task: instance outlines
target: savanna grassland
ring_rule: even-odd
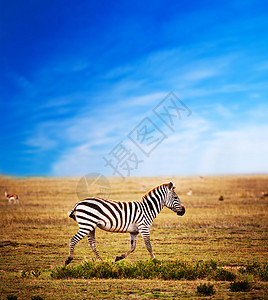
[[[28,178],[20,179],[0,176],[0,285],[1,299],[41,299],[163,299],[198,298],[209,296],[218,299],[266,299],[268,294],[268,269],[267,251],[268,199],[266,195],[268,186],[268,176],[251,176],[146,178],[127,178],[123,181],[116,178],[110,178],[111,188],[110,199],[125,201],[140,200],[145,191],[144,187],[148,190],[157,185],[172,180],[177,186],[176,190],[186,208],[186,213],[182,218],[166,208],[156,218],[151,229],[151,242],[157,260],[151,261],[142,239],[138,236],[137,249],[124,261],[115,263],[113,258],[129,249],[129,234],[107,232],[96,229],[96,244],[104,263],[95,262],[93,254],[85,238],[76,246],[74,259],[68,268],[62,267],[68,255],[70,238],[77,232],[77,223],[67,217],[67,213],[78,200],[76,192],[78,178]],[[20,204],[9,204],[3,195],[6,189],[11,193],[18,193],[20,197]],[[98,189],[92,186],[90,191],[92,196],[98,196]],[[185,195],[191,187],[193,192],[191,196]]]

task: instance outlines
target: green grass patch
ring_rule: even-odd
[[[174,280],[193,280],[207,278],[222,280],[234,280],[235,276],[232,272],[217,267],[216,263],[212,261],[200,263],[192,263],[178,260],[174,261],[146,260],[148,261],[140,261],[136,263],[132,263],[124,261],[118,263],[106,261],[102,262],[92,261],[83,263],[83,264],[72,267],[60,267],[52,271],[51,276],[52,278],[59,279],[77,278],[90,279],[94,278],[97,279],[119,278],[140,279],[151,279]]]
[[[215,292],[214,286],[213,284],[209,284],[203,283],[205,284],[201,284],[197,286],[197,294],[199,295],[210,296],[214,294],[215,294],[216,290]]]
[[[17,296],[13,295],[7,295],[6,299],[9,300],[17,300],[18,299]]]
[[[235,280],[236,276],[233,272],[222,268],[217,268],[214,273],[213,275],[213,279],[219,281],[231,281]]]
[[[240,268],[239,271],[241,274],[251,274],[253,275],[257,278],[262,281],[268,281],[268,263],[261,264],[256,262],[252,262],[254,263],[249,263],[247,266],[243,267]]]
[[[242,281],[235,281],[230,284],[230,291],[235,292],[247,292],[251,290],[251,286],[249,282],[246,280]]]
[[[117,262],[107,261],[94,261],[94,260],[75,266],[59,267],[52,271],[50,275],[52,279],[67,279],[71,278],[80,279],[148,279],[175,280],[190,280],[205,279],[219,281],[235,281],[239,273],[248,274],[253,274],[256,279],[263,280],[267,275],[267,264],[262,265],[258,265],[258,268],[254,268],[254,273],[251,267],[254,263],[235,271],[232,269],[227,269],[222,267],[218,267],[216,263],[212,260],[205,262],[197,263],[178,260],[172,261],[154,260],[140,261],[133,263],[126,261]]]

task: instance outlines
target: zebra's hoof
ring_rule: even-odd
[[[73,259],[74,258],[70,258],[68,257],[65,261],[65,266],[67,266]]]
[[[116,262],[121,260],[124,259],[124,255],[120,255],[122,256],[116,256],[115,261]]]

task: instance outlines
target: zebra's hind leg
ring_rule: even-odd
[[[77,243],[87,234],[87,232],[80,230],[71,238],[70,243],[70,250],[68,258],[65,261],[65,265],[67,265],[73,260],[74,248]]]
[[[91,248],[95,255],[97,259],[98,260],[102,260],[97,250],[96,251],[95,238],[95,228],[94,230],[89,232],[88,235],[88,240],[90,248]]]
[[[115,261],[117,261],[121,260],[125,258],[132,252],[135,250],[136,246],[137,239],[138,233],[130,233],[130,238],[131,246],[130,250],[129,250],[124,254],[123,254],[120,256],[116,256]]]

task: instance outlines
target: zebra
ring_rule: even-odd
[[[67,266],[73,259],[75,245],[84,237],[87,235],[89,245],[95,255],[97,260],[102,260],[96,248],[95,241],[95,232],[96,226],[108,232],[126,232],[130,233],[130,250],[120,256],[116,256],[115,261],[122,260],[135,250],[136,246],[137,237],[140,232],[143,239],[152,259],[155,258],[150,241],[150,229],[153,221],[163,208],[165,206],[181,216],[185,214],[185,209],[174,189],[175,189],[174,183],[170,182],[158,186],[150,190],[143,196],[142,201],[135,201],[123,202],[110,200],[106,200],[101,198],[87,198],[75,204],[73,208],[68,214],[69,217],[74,219],[79,224],[79,231],[70,239],[70,250],[68,258],[64,261]]]

